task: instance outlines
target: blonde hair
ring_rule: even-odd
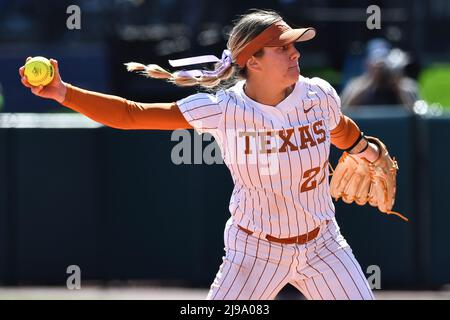
[[[246,68],[242,68],[234,63],[216,76],[205,75],[201,77],[197,77],[186,75],[181,75],[177,72],[172,73],[163,68],[158,65],[154,64],[145,65],[140,63],[133,62],[125,63],[128,71],[136,71],[147,77],[159,79],[164,79],[179,86],[194,86],[198,85],[205,88],[213,88],[219,85],[223,81],[228,81],[235,82],[239,79],[244,79],[247,77]],[[235,22],[231,32],[227,43],[227,47],[231,52],[234,61],[245,45],[274,23],[282,19],[277,12],[265,10],[253,9],[248,13],[241,16]],[[220,61],[215,64],[215,70],[218,70],[223,63]],[[259,51],[256,56],[263,54],[263,49]]]

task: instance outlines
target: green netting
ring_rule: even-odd
[[[419,76],[418,83],[419,81],[419,88],[421,97],[429,104],[437,103],[441,105],[445,108],[450,109],[450,64],[437,64],[423,70]]]

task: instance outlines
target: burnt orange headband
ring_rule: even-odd
[[[236,58],[236,62],[241,68],[244,67],[249,58],[253,56],[257,52],[264,47],[269,47],[282,46],[294,42],[311,40],[315,35],[315,28],[307,28],[293,29],[282,20],[281,20],[274,23],[249,42],[237,56]]]

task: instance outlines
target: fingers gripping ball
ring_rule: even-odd
[[[27,78],[28,82],[33,86],[40,86],[40,85],[44,86],[48,84],[53,80],[54,74],[54,69],[51,63],[48,59],[44,57],[37,56],[28,60],[25,65],[24,73]]]

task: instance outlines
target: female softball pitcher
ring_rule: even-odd
[[[390,159],[382,143],[375,138],[366,138],[353,121],[341,113],[339,97],[330,84],[321,79],[300,76],[299,62],[300,54],[293,43],[313,39],[316,32],[313,28],[291,29],[275,11],[254,10],[239,18],[232,30],[221,60],[210,55],[171,61],[172,66],[177,67],[216,61],[214,70],[183,70],[171,73],[156,65],[127,64],[128,70],[141,72],[150,77],[165,79],[180,86],[198,86],[215,89],[223,80],[234,81],[234,85],[226,89],[221,87],[214,93],[198,93],[172,103],[138,103],[115,96],[84,90],[61,81],[57,60],[50,59],[56,71],[54,80],[47,86],[31,87],[23,73],[24,66],[19,69],[22,83],[38,96],[52,99],[105,125],[121,129],[148,129],[171,130],[182,128],[193,128],[201,133],[208,132],[215,137],[234,182],[229,208],[231,215],[224,232],[225,256],[208,294],[207,299],[274,299],[279,291],[289,282],[309,299],[374,299],[373,295],[363,272],[336,223],[332,196],[348,202],[367,203],[380,207],[382,201],[377,199],[374,174],[380,162]],[[330,185],[328,167],[330,143],[345,151],[339,162],[345,169],[337,168]],[[391,203],[382,208],[389,214],[393,204],[392,199]]]

